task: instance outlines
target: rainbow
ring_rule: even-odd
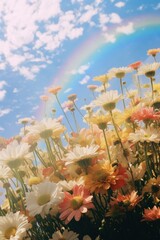
[[[60,69],[54,77],[52,82],[49,87],[56,86],[62,86],[63,88],[62,93],[69,87],[74,88],[75,83],[74,79],[76,75],[70,74],[73,69],[78,69],[82,65],[86,64],[94,59],[94,61],[98,61],[98,51],[102,54],[109,54],[113,50],[117,50],[117,47],[119,47],[119,43],[127,37],[125,36],[131,36],[132,38],[136,38],[139,36],[144,35],[160,26],[160,16],[155,14],[155,15],[151,14],[147,15],[136,16],[132,18],[124,20],[121,25],[125,26],[130,23],[133,23],[133,28],[134,32],[130,34],[124,34],[116,32],[117,26],[108,28],[107,32],[115,34],[116,41],[112,43],[108,42],[107,44],[104,37],[101,32],[96,32],[91,35],[82,41],[79,46],[77,46],[65,61],[63,65],[60,68]],[[47,113],[49,113],[54,105],[52,97],[47,104]],[[42,112],[44,111],[44,105],[42,102],[38,111],[38,116],[43,116]],[[152,46],[155,47],[160,47],[158,46]]]

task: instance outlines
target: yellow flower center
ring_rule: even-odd
[[[118,72],[115,74],[117,78],[118,78],[122,79],[125,75],[125,72],[121,71],[123,72]]]
[[[81,196],[76,196],[72,199],[71,204],[72,208],[75,210],[79,209],[82,205],[83,204],[83,200]]]
[[[5,235],[4,233],[6,239],[10,239],[11,236],[15,236],[16,234],[17,228],[15,227],[11,227],[9,228],[5,231]]]
[[[47,129],[45,130],[40,133],[40,137],[44,139],[51,137],[53,133],[52,129]]]
[[[30,186],[39,184],[39,183],[43,181],[38,177],[31,177],[28,181],[28,182]]]
[[[46,194],[41,196],[38,198],[38,202],[37,200],[38,205],[42,206],[46,204],[50,201],[50,195],[48,194]]]

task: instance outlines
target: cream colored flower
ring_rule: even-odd
[[[99,146],[97,145],[92,145],[83,147],[78,145],[72,150],[73,151],[68,152],[63,160],[65,161],[65,165],[73,164],[82,162],[83,161],[91,159],[94,157],[95,157],[100,153],[98,152]]]
[[[108,73],[112,75],[112,76],[120,79],[124,78],[125,74],[133,71],[133,69],[129,67],[121,67],[117,68],[114,68],[110,69]]]
[[[42,182],[42,183],[32,186],[32,191],[26,193],[26,199],[27,209],[29,212],[30,216],[34,216],[38,214],[39,214],[43,217],[47,214],[49,213],[52,208],[53,204],[55,208],[55,206],[57,206],[62,199],[63,197],[63,192],[62,192],[60,187],[55,183],[51,182]]]
[[[100,106],[104,108],[106,110],[112,110],[114,109],[117,102],[121,99],[122,99],[122,96],[118,94],[118,91],[116,90],[112,90],[108,91],[104,93],[103,93],[92,102],[93,106]]]
[[[38,135],[40,137],[45,139],[46,138],[51,137],[56,138],[60,136],[60,134],[64,132],[65,131],[65,127],[56,119],[46,118],[47,119],[43,119],[39,122],[36,122],[34,125],[30,126],[27,128],[28,132],[27,135],[33,134],[34,135]]]
[[[3,179],[7,179],[12,177],[13,175],[10,168],[8,166],[0,164],[0,180]]]
[[[160,67],[160,63],[154,62],[154,63],[142,65],[138,70],[138,75],[145,75],[147,77],[154,77],[155,75],[156,70]]]
[[[49,240],[79,240],[78,236],[80,235],[72,231],[67,231],[69,230],[65,229],[62,234],[60,231],[56,231],[52,236],[52,239]]]
[[[140,142],[153,142],[157,143],[160,142],[160,136],[159,131],[158,133],[156,129],[148,128],[147,129],[143,128],[145,129],[136,130],[135,133],[130,133],[128,139],[129,140],[133,142],[133,143]]]
[[[9,166],[10,167],[17,167],[21,165],[24,161],[25,160],[27,160],[30,156],[30,146],[26,143],[22,142],[18,143],[19,142],[15,140],[8,144],[6,148],[1,150],[0,153],[0,162],[4,164]]]
[[[28,222],[27,217],[22,214],[19,213],[21,212],[11,213],[13,212],[6,214],[6,216],[0,216],[0,239],[3,240],[22,240],[27,234],[27,228],[28,230],[31,226]]]

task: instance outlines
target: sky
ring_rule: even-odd
[[[93,76],[105,74],[111,67],[122,67],[136,61],[151,62],[151,57],[147,56],[147,49],[160,48],[160,1],[156,0],[127,0],[123,1],[113,0],[7,0],[1,0],[0,3],[0,136],[8,138],[18,134],[21,126],[18,123],[18,119],[29,117],[40,119],[44,117],[44,103],[40,99],[40,95],[48,95],[48,87],[62,86],[62,91],[58,94],[61,102],[66,101],[69,94],[76,93],[80,101],[84,101],[85,97],[88,96],[87,85],[93,84]],[[57,106],[53,97],[50,97],[47,106],[47,111],[45,114],[49,117],[53,108]]]

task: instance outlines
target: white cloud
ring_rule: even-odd
[[[20,91],[16,88],[14,88],[13,91],[13,93],[18,93]]]
[[[0,131],[4,131],[5,129],[2,127],[0,127]]]
[[[79,22],[82,23],[91,23],[92,18],[98,13],[98,9],[93,7],[92,5],[86,5],[84,9],[85,12],[83,13],[79,19]]]
[[[68,88],[63,92],[66,93],[67,93],[71,91],[72,89],[73,88]]]
[[[104,33],[104,35],[106,43],[114,43],[116,40],[116,35],[108,33]]]
[[[117,24],[117,23],[121,23],[122,21],[121,17],[116,13],[113,13],[109,14],[110,19],[109,22]]]
[[[160,8],[160,3],[158,3],[154,9],[157,10],[159,10]]]
[[[2,88],[7,85],[7,82],[3,80],[4,81],[0,81],[0,89],[4,89]]]
[[[11,110],[10,108],[5,108],[7,109],[0,109],[0,117],[4,117],[3,116],[8,114],[12,111]]]
[[[91,76],[87,75],[79,82],[81,85],[87,84],[90,79],[90,77]]]
[[[70,73],[74,75],[75,74],[85,74],[86,70],[88,70],[90,66],[89,62],[88,64],[84,65],[82,65],[77,69],[71,71]]]
[[[5,91],[7,90],[0,90],[0,101],[3,101],[5,97],[7,92]]]
[[[134,29],[133,22],[130,22],[126,25],[125,25],[117,27],[117,32],[122,33],[128,35],[134,32]]]
[[[7,82],[3,80],[4,81],[0,81],[0,101],[3,101],[6,95],[7,91],[3,89],[5,85],[6,87],[7,83]]]
[[[140,5],[137,9],[140,11],[144,9],[144,5]]]
[[[115,6],[119,8],[121,8],[125,6],[125,2],[120,1],[116,3],[115,2]]]

